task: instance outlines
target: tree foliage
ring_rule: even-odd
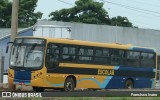
[[[111,20],[111,25],[115,26],[119,26],[132,27],[132,23],[128,21],[130,20],[127,19],[127,17],[116,16],[118,17],[113,17]]]
[[[12,6],[11,2],[8,1],[10,0],[1,0],[0,3],[0,27],[10,27],[11,23],[11,16],[12,10]]]
[[[36,6],[37,6],[36,4],[38,0],[20,0],[19,5],[19,15],[18,26],[21,27],[28,27],[34,25],[37,21],[39,19],[42,17],[42,13],[41,12],[37,12],[35,13],[34,11]],[[11,27],[11,20],[12,6],[12,2],[9,0],[1,0],[0,3],[0,27],[8,28]]]
[[[103,8],[103,3],[100,3],[95,1],[95,2],[92,0],[79,0],[75,2],[76,6],[73,7],[68,9],[62,9],[58,11],[58,10],[54,12],[51,12],[49,16],[50,18],[51,16],[51,20],[61,21],[72,22],[70,21],[76,22],[80,22],[94,24],[107,24],[109,23],[109,19],[107,19],[108,17],[108,12],[104,9]]]
[[[103,8],[103,5],[105,5],[101,2],[97,2],[93,0],[79,0],[75,2],[75,6],[71,8],[58,10],[55,11],[50,13],[49,16],[50,18],[51,16],[50,20],[62,21],[69,22],[79,22],[93,24],[105,24],[112,25],[123,26],[132,27],[132,23],[125,17],[118,16],[116,19],[116,17],[114,18],[109,18],[108,12]],[[125,19],[125,23],[124,21]]]
[[[42,15],[42,13],[41,12],[37,12],[35,13],[34,11],[37,5],[36,5],[38,0],[20,0],[19,13],[19,26],[22,27],[26,27],[34,25],[37,21],[39,19],[41,19]]]

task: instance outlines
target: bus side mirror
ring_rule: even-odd
[[[7,45],[6,49],[6,53],[8,53],[9,45],[9,44],[13,44],[13,42],[8,42]]]
[[[9,44],[8,46],[7,44],[6,53],[8,53]]]

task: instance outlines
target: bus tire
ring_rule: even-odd
[[[64,86],[64,91],[74,91],[75,86],[75,82],[72,77],[68,77],[65,81]]]
[[[134,85],[133,81],[131,79],[127,79],[125,83],[125,89],[133,89]]]
[[[37,87],[33,86],[32,89],[33,87],[33,91],[38,92],[43,92],[44,90],[44,88],[42,87]]]

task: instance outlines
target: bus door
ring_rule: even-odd
[[[59,66],[60,52],[60,46],[55,44],[48,44],[47,48],[46,57],[46,66],[47,70],[46,81],[50,84],[56,83],[56,81],[59,76],[57,76],[59,70]]]

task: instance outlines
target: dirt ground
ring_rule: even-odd
[[[32,87],[31,86],[17,85],[16,88],[16,90],[23,91],[32,91]],[[4,84],[0,83],[0,91],[10,91],[10,90],[7,83]]]

